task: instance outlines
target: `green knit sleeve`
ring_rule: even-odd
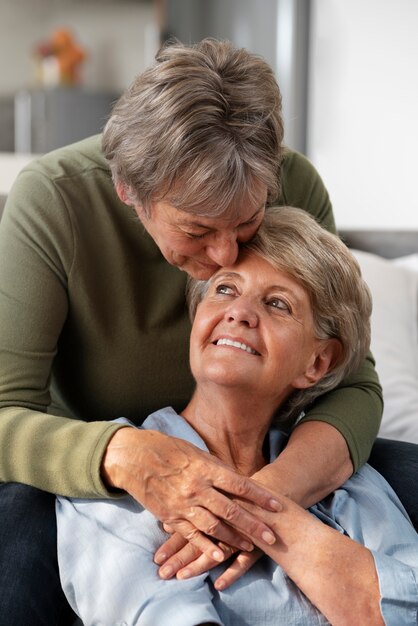
[[[326,422],[337,428],[346,440],[355,471],[368,460],[370,451],[379,429],[383,407],[382,391],[376,371],[373,357],[370,353],[356,374],[344,381],[334,390],[319,398],[306,412],[304,421],[321,421]],[[315,217],[319,223],[332,232],[336,232],[336,228],[330,199],[324,184],[316,170],[306,157],[288,150],[282,166],[282,179],[281,194],[277,202],[280,205],[294,206],[305,210]]]
[[[303,421],[321,421],[329,423],[339,430],[347,442],[355,471],[365,463],[370,455],[370,451],[379,429],[383,406],[382,392],[372,355],[370,353],[363,364],[355,374],[341,383],[336,389],[320,397],[306,413]]]
[[[52,362],[59,348],[58,340],[68,312],[67,289],[67,277],[71,271],[74,245],[72,226],[58,193],[50,179],[34,166],[21,174],[9,196],[0,225],[0,447],[0,481],[17,481],[49,491],[66,495],[90,497],[108,495],[99,474],[100,461],[109,439],[119,426],[104,422],[87,423],[64,416],[47,415],[50,398],[50,383]]]

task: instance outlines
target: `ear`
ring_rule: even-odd
[[[126,187],[123,183],[119,182],[115,185],[116,192],[120,200],[125,204],[129,206],[132,206],[132,202],[128,199],[128,195]]]
[[[334,367],[341,357],[342,349],[342,343],[337,339],[329,339],[325,340],[321,340],[319,344],[316,348],[310,360],[304,373],[297,377],[292,383],[294,387],[299,389],[306,388],[313,386],[322,378],[326,375],[328,371]]]

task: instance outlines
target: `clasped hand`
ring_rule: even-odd
[[[154,431],[125,427],[118,430],[110,441],[102,462],[102,477],[108,486],[126,491],[167,526],[191,545],[199,554],[203,553],[210,561],[221,562],[232,553],[228,545],[245,552],[251,551],[253,547],[251,540],[272,544],[275,540],[275,536],[269,527],[235,501],[234,497],[250,502],[270,511],[280,510],[280,505],[270,492],[247,477],[242,476],[208,453],[183,440]]]

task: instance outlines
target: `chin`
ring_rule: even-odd
[[[245,372],[240,370],[239,366],[233,366],[232,362],[222,363],[217,362],[206,366],[204,371],[197,375],[193,372],[196,381],[200,375],[201,379],[216,385],[222,388],[241,389],[242,392],[253,388],[254,382],[254,372]]]

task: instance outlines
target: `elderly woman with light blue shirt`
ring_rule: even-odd
[[[265,511],[248,502],[241,502],[276,532],[275,544],[248,544],[249,551],[261,549],[264,554],[250,570],[227,590],[221,581],[225,563],[197,576],[188,578],[186,570],[180,570],[175,578],[163,581],[153,555],[168,537],[156,518],[128,495],[112,501],[57,498],[58,548],[61,581],[68,600],[85,625],[112,625],[195,626],[205,624],[239,625],[320,624],[416,625],[418,612],[418,536],[396,494],[376,471],[366,464],[338,490],[307,511],[281,494],[274,494],[277,511]],[[315,398],[333,388],[362,362],[369,347],[371,299],[355,260],[339,239],[321,228],[305,211],[284,208],[270,209],[256,237],[244,246],[233,266],[221,268],[209,281],[190,281],[189,306],[194,321],[190,341],[190,364],[197,385],[192,399],[179,416],[170,406],[150,415],[142,427],[171,435],[177,442],[180,467],[183,439],[244,475],[257,478],[257,472],[281,453],[293,424]]]

